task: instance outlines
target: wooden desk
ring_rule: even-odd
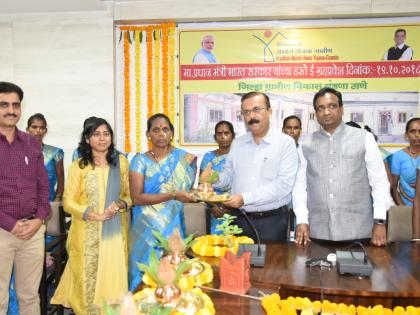
[[[308,297],[312,300],[321,300],[321,293],[324,298],[333,302],[369,306],[381,304],[385,307],[392,308],[397,305],[405,306],[409,305],[420,306],[420,244],[407,242],[390,244],[386,247],[377,247],[367,246],[368,255],[374,267],[373,273],[369,279],[352,276],[340,276],[335,266],[329,270],[324,268],[321,273],[319,267],[311,268],[305,267],[305,261],[310,258],[321,257],[325,258],[328,254],[343,246],[326,245],[313,242],[309,245],[304,247],[297,247],[294,243],[268,244],[267,251],[266,264],[264,268],[251,268],[251,276],[252,288],[250,294],[256,296],[258,289],[264,292],[279,292],[281,297],[294,296]],[[208,291],[215,304],[217,313],[230,314],[264,314],[260,302],[249,299]],[[219,287],[218,260],[202,258],[215,266],[215,282],[210,286]]]

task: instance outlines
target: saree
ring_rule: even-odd
[[[217,171],[219,173],[221,172],[225,164],[228,154],[226,154],[218,156],[215,151],[208,151],[204,156],[200,165],[200,174],[206,168],[209,163],[212,163],[212,169],[213,171]],[[222,234],[222,232],[217,230],[216,229],[218,225],[222,223],[221,221],[216,219],[213,215],[214,214],[210,214],[210,233],[218,235]],[[222,194],[224,191],[220,189],[216,188],[215,189],[216,194]],[[206,207],[209,208],[209,206]],[[209,211],[208,208],[207,211]]]
[[[93,167],[89,165],[81,170],[78,159],[71,165],[63,198],[64,210],[72,215],[72,222],[67,241],[67,250],[69,258],[60,282],[50,304],[61,304],[67,307],[71,307],[76,314],[100,314],[100,308],[104,302],[115,302],[128,290],[127,267],[128,254],[127,247],[127,223],[126,212],[118,213],[111,219],[102,222],[85,220],[88,210],[101,214],[111,202],[119,199],[123,200],[130,206],[131,202],[130,198],[128,180],[128,161],[122,155],[118,155],[116,167],[111,165],[105,168]]]
[[[417,174],[417,168],[420,162],[420,157],[413,158],[404,150],[399,150],[392,155],[391,164],[391,173],[394,175],[399,175],[399,191],[401,198],[405,205],[412,206],[413,204],[413,199],[415,195],[415,186]]]
[[[42,149],[44,160],[44,164],[48,174],[48,178],[50,187],[50,196],[49,200],[54,202],[56,195],[56,190],[55,192],[57,182],[56,163],[64,159],[64,153],[62,149],[49,145],[42,145]]]
[[[175,228],[179,229],[183,238],[185,238],[185,228],[183,208],[183,203],[175,200],[170,200],[162,203],[151,205],[136,205],[133,209],[132,223],[129,233],[129,287],[130,291],[134,291],[140,283],[143,273],[139,269],[137,264],[140,263],[148,265],[149,258],[156,241],[152,233],[155,230],[161,232],[165,238],[169,237]],[[196,171],[196,157],[178,148],[174,148],[170,154],[164,159],[158,163],[150,158],[145,154],[137,154],[130,163],[130,171],[144,175],[144,193],[149,194],[156,194],[170,192],[177,190],[182,190],[189,191],[194,183]]]

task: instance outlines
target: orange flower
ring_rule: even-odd
[[[125,139],[125,152],[131,152],[130,133],[130,63],[129,40],[128,38],[130,35],[128,30],[124,35],[124,93],[124,117]]]
[[[162,27],[162,103],[163,113],[168,116],[169,116],[168,105],[168,84],[169,86],[168,77],[168,70],[169,72],[168,63],[168,48],[169,50],[168,43],[168,24],[163,24]]]

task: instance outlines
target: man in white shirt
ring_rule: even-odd
[[[397,29],[394,35],[395,46],[389,48],[385,53],[383,59],[386,60],[412,60],[413,52],[412,48],[408,46],[405,44],[406,36],[406,30],[404,29]]]
[[[272,111],[268,96],[259,92],[251,92],[244,95],[241,100],[241,114],[248,129],[248,133],[234,140],[224,168],[214,186],[226,190],[231,189],[231,198],[223,204],[231,209],[230,214],[237,216],[235,223],[243,229],[243,234],[256,239],[252,229],[239,209],[246,211],[247,215],[257,230],[262,241],[286,241],[287,237],[288,204],[291,200],[291,193],[298,166],[298,159],[295,143],[292,138],[284,134],[279,130],[270,127],[270,119]]]
[[[386,245],[386,214],[391,204],[389,185],[384,165],[377,145],[372,134],[363,130],[345,125],[342,119],[344,110],[341,93],[331,88],[323,88],[314,96],[313,103],[317,118],[321,128],[307,137],[301,144],[306,166],[306,172],[299,173],[293,191],[293,205],[297,220],[296,235],[296,243],[305,244],[309,241],[309,237],[321,240],[338,241],[347,241],[361,239],[371,239],[372,244],[379,246]]]

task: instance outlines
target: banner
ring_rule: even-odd
[[[180,120],[181,128],[180,143],[186,145],[204,145],[213,143],[214,126],[220,119],[233,122],[238,135],[246,131],[240,113],[240,99],[243,94],[252,91],[262,91],[269,95],[273,109],[272,126],[281,129],[283,119],[291,114],[302,118],[304,134],[318,129],[312,102],[313,95],[323,87],[330,86],[342,92],[345,109],[344,121],[352,120],[363,125],[369,125],[377,136],[379,144],[398,145],[404,142],[405,125],[409,119],[418,115],[420,80],[420,23],[385,24],[300,26],[280,26],[273,22],[274,25],[253,26],[231,23],[224,27],[215,23],[208,28],[182,26],[178,31],[179,52]]]

